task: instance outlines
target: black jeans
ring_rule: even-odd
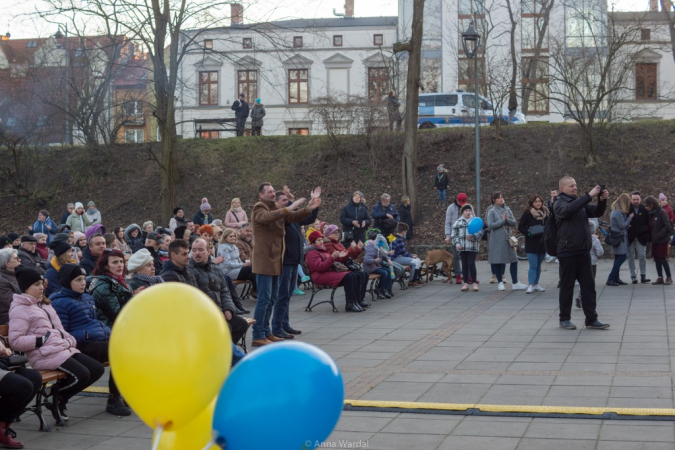
[[[358,298],[358,301],[364,301],[368,283],[369,275],[364,271],[354,271],[350,273],[356,278]]]
[[[339,285],[344,287],[346,302],[348,304],[356,303],[361,300],[360,293],[359,278],[356,272],[347,272],[345,276],[342,279]]]
[[[245,266],[241,267],[240,271],[237,277],[237,281],[245,281],[243,280],[251,281],[252,285],[252,290],[257,292],[256,285],[256,279],[255,274],[252,273],[252,266],[248,265],[250,266]]]
[[[84,354],[92,358],[101,363],[104,363],[109,361],[108,351],[109,343],[108,341],[93,341],[91,342],[82,343],[77,345],[77,349],[81,351]],[[119,395],[119,391],[115,384],[111,371],[109,378],[109,392],[113,395]]]
[[[476,260],[477,252],[469,251],[459,251],[462,269],[462,276],[464,283],[468,283],[469,277],[470,277],[474,284],[477,282],[477,275],[475,262]]]
[[[253,136],[258,135],[256,136],[261,136],[261,126],[253,126],[252,129],[252,134]]]
[[[19,368],[13,373],[7,373],[0,381],[0,421],[4,422],[9,424],[17,419],[39,391],[42,383],[42,377],[38,371],[26,368]]]
[[[66,378],[58,381],[59,388],[60,404],[65,405],[69,399],[98,380],[103,374],[105,370],[101,363],[90,357],[82,353],[78,353],[73,355],[62,364],[58,369],[68,374]]]
[[[657,274],[659,278],[662,278],[662,269],[665,270],[666,277],[671,277],[671,273],[669,265],[665,258],[654,258],[654,261],[656,266]]]
[[[227,321],[230,328],[231,335],[233,343],[238,343],[246,332],[249,327],[247,320],[238,315],[233,314],[231,320]]]
[[[247,118],[243,117],[237,117],[236,124],[236,135],[239,136],[243,136],[244,134],[246,122]]]
[[[558,257],[559,262],[560,274],[559,309],[560,307],[559,321],[571,320],[571,312],[574,290],[575,279],[579,281],[580,289],[583,300],[582,305],[584,313],[586,317],[585,324],[589,325],[597,320],[595,283],[593,275],[590,254],[587,253],[583,255],[579,255],[563,257]]]

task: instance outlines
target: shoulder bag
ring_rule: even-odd
[[[612,247],[618,247],[623,242],[624,236],[623,231],[614,231],[610,229],[605,237],[605,243]]]
[[[528,228],[528,233],[530,237],[535,237],[543,235],[544,231],[544,226],[542,225],[534,225],[534,226]]]

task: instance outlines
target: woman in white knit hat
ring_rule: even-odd
[[[73,232],[79,232],[84,233],[88,227],[92,224],[89,216],[85,212],[83,204],[79,202],[75,203],[75,208],[72,213],[66,221],[66,225],[70,227]]]
[[[141,290],[159,283],[164,283],[163,279],[155,274],[154,260],[148,249],[142,249],[133,254],[128,261],[127,266],[130,277],[128,281],[129,288],[135,293],[139,292]]]

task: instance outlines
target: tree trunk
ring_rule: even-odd
[[[670,13],[674,12],[675,8],[674,3],[670,0],[661,0],[662,13],[667,21],[669,30],[671,47],[673,58],[675,61],[675,19],[670,17]]]
[[[404,119],[404,139],[402,161],[402,178],[403,194],[409,196],[411,200],[411,211],[414,221],[419,220],[419,206],[416,186],[417,164],[417,138],[418,106],[421,66],[421,48],[423,33],[423,22],[424,0],[414,0],[411,37],[408,44],[399,46],[399,49],[408,51],[408,61],[406,91],[406,105]],[[397,45],[394,50],[397,51]]]

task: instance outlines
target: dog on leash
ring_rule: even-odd
[[[428,252],[425,259],[426,271],[426,282],[432,281],[437,269],[437,264],[442,262],[442,269],[448,276],[448,278],[442,282],[447,283],[451,278],[451,274],[453,267],[453,258],[450,252],[439,249],[435,249]]]

